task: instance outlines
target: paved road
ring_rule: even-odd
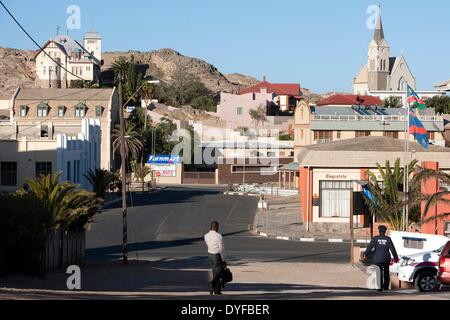
[[[212,187],[186,187],[182,188],[171,188],[152,195],[135,195],[132,200],[133,207],[129,209],[129,259],[145,259],[149,260],[168,259],[198,259],[205,256],[205,247],[202,236],[208,231],[209,223],[214,220],[221,222],[221,232],[225,237],[225,242],[230,262],[323,262],[344,263],[349,260],[349,246],[345,244],[309,243],[288,242],[261,238],[248,232],[248,226],[253,224],[258,200],[252,197],[230,196],[223,195],[220,189]],[[122,222],[120,203],[97,218],[95,223],[87,235],[88,258],[98,260],[121,258]]]

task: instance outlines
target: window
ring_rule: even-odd
[[[243,113],[243,108],[242,107],[238,107],[236,110],[236,114],[238,115],[242,115]]]
[[[96,117],[101,117],[103,113],[103,107],[101,106],[97,106],[96,109]]]
[[[49,132],[48,125],[41,125],[41,138],[48,138],[49,136]]]
[[[1,165],[1,185],[4,186],[17,186],[17,162],[2,162]]]
[[[28,112],[28,107],[26,106],[20,106],[20,117],[26,117]]]
[[[332,131],[314,131],[314,140],[325,140],[332,141]]]
[[[71,163],[69,160],[67,163],[67,180],[70,181],[72,179],[71,174]]]
[[[36,162],[35,173],[37,178],[38,177],[42,175],[45,176],[52,174],[52,162]]]
[[[341,139],[342,133],[341,131],[337,131],[337,139]]]
[[[232,166],[232,173],[242,173],[245,171],[246,175],[248,173],[255,173],[259,174],[263,172],[267,172],[269,171],[276,172],[272,170],[274,170],[275,169],[270,166]]]
[[[38,105],[37,110],[37,116],[40,117],[46,117],[48,116],[48,112],[49,108],[47,104],[42,103]]]
[[[399,137],[399,132],[397,131],[386,131],[382,134],[386,137],[395,138],[393,139],[398,139]]]
[[[64,117],[66,110],[67,109],[63,106],[59,106],[58,109],[58,117]]]
[[[450,237],[450,221],[446,221],[448,222],[445,222],[445,226],[444,233],[445,236]]]
[[[352,187],[352,181],[320,181],[320,217],[325,218],[350,218],[350,206]]]
[[[410,249],[424,249],[424,243],[425,239],[413,238],[405,238],[407,237],[403,238],[404,242],[404,247]]]
[[[356,131],[355,133],[355,137],[358,138],[365,137],[369,137],[371,134],[371,132],[369,131]]]
[[[269,151],[268,153],[267,151],[267,157],[276,157],[276,152]]]
[[[435,132],[428,132],[428,139],[431,140],[435,140]]]
[[[47,68],[45,65],[43,68],[43,75],[46,75],[47,69]]]
[[[75,108],[75,117],[81,118],[79,117],[84,117],[86,112],[86,107],[85,105],[80,103],[81,104],[76,105]]]

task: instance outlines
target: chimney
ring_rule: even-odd
[[[263,82],[266,82],[266,76],[263,76]]]

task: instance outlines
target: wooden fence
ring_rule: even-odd
[[[85,255],[86,240],[85,231],[74,233],[70,233],[59,230],[53,232],[48,235],[42,244],[36,268],[37,268],[37,274],[42,277],[45,277],[48,272],[53,272],[65,269],[71,265],[83,266]]]

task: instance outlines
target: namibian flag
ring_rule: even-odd
[[[420,110],[424,110],[428,107],[427,106],[424,100],[418,96],[418,95],[408,84],[407,87],[407,103],[418,108]]]
[[[428,149],[429,145],[428,134],[428,132],[421,122],[412,111],[409,114],[409,119],[410,125],[409,130],[410,134],[414,135],[414,136],[416,140],[423,148]]]

